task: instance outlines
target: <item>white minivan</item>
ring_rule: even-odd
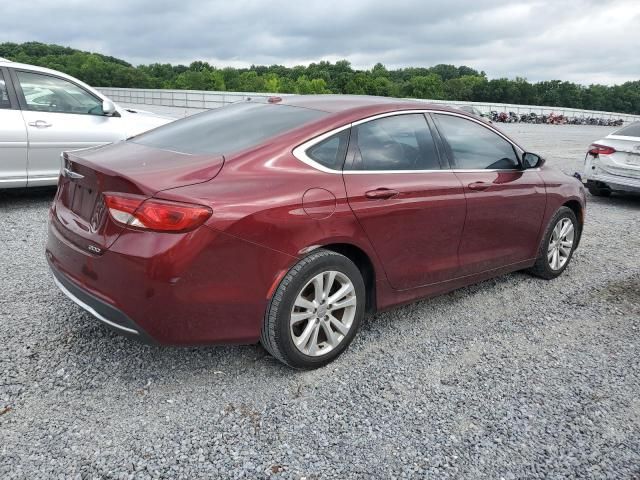
[[[115,142],[168,123],[174,119],[135,109],[122,108],[94,89],[71,76],[49,69],[0,59],[0,189],[6,188],[56,185],[59,176],[61,152]]]

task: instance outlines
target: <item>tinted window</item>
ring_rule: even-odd
[[[422,114],[406,114],[377,119],[354,127],[354,135],[356,139],[356,145],[355,154],[351,168],[357,170],[425,170],[440,169],[436,148],[425,118]]]
[[[349,129],[332,136],[308,149],[306,152],[311,159],[330,169],[337,170],[341,170],[343,166],[344,161],[349,138]]]
[[[457,169],[513,169],[519,167],[519,162],[513,147],[510,143],[489,129],[473,121],[449,115],[434,114],[439,131],[444,137]]]
[[[156,148],[194,154],[226,154],[243,150],[260,144],[269,138],[301,126],[306,123],[319,119],[326,114],[325,112],[292,106],[244,102],[216,109],[173,122],[136,137],[131,141]]]
[[[0,72],[0,109],[5,108],[7,109],[11,107],[8,95],[6,84],[1,71]]]
[[[47,112],[103,115],[102,100],[90,94],[78,86],[68,81],[56,77],[28,72],[17,71],[16,73],[26,101],[27,109],[31,110]]]
[[[613,135],[623,136],[640,137],[640,122],[635,122],[618,130],[613,133]]]

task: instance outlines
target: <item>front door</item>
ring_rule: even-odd
[[[50,183],[58,177],[60,169],[60,155],[62,151],[78,149],[104,144],[123,139],[121,118],[116,116],[105,116],[102,110],[102,100],[79,86],[63,78],[28,71],[16,70],[15,75],[18,93],[23,109],[23,114],[27,128],[29,145],[28,158],[28,186]]]
[[[380,118],[356,125],[352,129],[349,151],[343,175],[350,206],[365,231],[382,263],[390,285],[395,289],[402,290],[439,282],[458,276],[459,265],[457,253],[465,216],[465,198],[461,182],[452,171],[442,170],[437,149],[425,117],[422,113],[410,113]]]
[[[545,209],[545,186],[537,171],[533,169],[522,170],[517,152],[512,144],[496,132],[478,122],[458,116],[443,113],[433,115],[456,175],[463,185],[467,202],[467,213],[464,230],[460,244],[459,255],[462,275],[479,273],[535,258],[537,254],[537,241]]]
[[[27,186],[27,133],[22,114],[15,104],[15,97],[9,93],[8,80],[0,68],[0,188],[19,187]]]

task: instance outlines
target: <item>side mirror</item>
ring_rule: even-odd
[[[102,106],[103,114],[106,116],[112,116],[115,112],[116,114],[116,107],[114,103],[110,100],[106,99],[105,101],[104,99]]]
[[[545,159],[536,154],[528,152],[525,152],[522,157],[523,165],[524,169],[529,169],[540,168],[545,163]]]

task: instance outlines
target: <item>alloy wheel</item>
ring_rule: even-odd
[[[572,221],[568,218],[563,218],[558,221],[553,230],[549,243],[547,254],[547,258],[551,269],[556,271],[562,269],[569,259],[573,246],[575,234],[575,229]]]
[[[322,356],[337,347],[344,339],[350,331],[356,314],[357,298],[353,282],[344,274],[337,271],[324,271],[314,276],[302,289],[297,296],[291,312],[290,325],[290,332],[293,342],[298,350],[307,356]]]

